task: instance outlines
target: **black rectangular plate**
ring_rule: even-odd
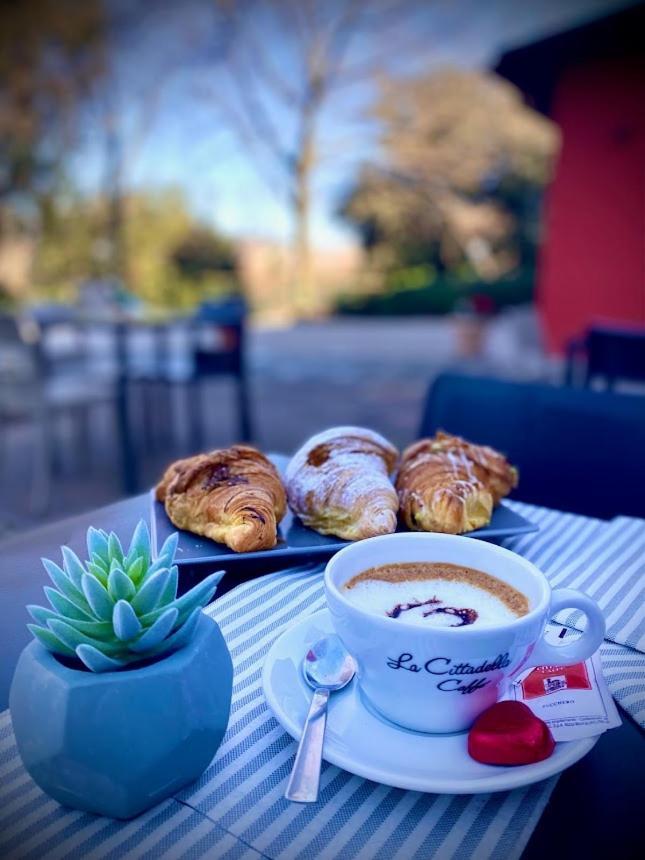
[[[175,560],[177,564],[201,564],[242,563],[249,560],[282,558],[287,566],[315,556],[322,558],[330,556],[349,543],[336,537],[322,535],[304,526],[289,509],[279,527],[277,544],[272,549],[246,553],[236,553],[228,547],[201,536],[182,530],[177,530],[169,519],[162,504],[156,501],[153,490],[151,496],[151,534],[154,554],[172,532],[178,531],[179,541]],[[465,537],[493,540],[521,535],[538,531],[538,527],[502,503],[494,511],[490,524],[484,528],[470,532]],[[270,458],[282,473],[289,459],[286,455],[272,454]]]

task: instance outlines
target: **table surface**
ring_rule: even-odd
[[[604,734],[591,752],[578,763],[563,773],[523,855],[531,860],[553,852],[556,846],[559,855],[596,856],[637,857],[643,795],[642,778],[644,748],[641,730],[621,708],[622,726]],[[31,603],[42,603],[46,575],[40,562],[41,556],[56,557],[60,545],[66,544],[77,550],[84,548],[86,527],[94,525],[123,534],[131,532],[139,518],[148,518],[148,494],[143,494],[95,511],[45,526],[2,542],[2,570],[0,582],[0,629],[2,633],[2,651],[0,659],[0,710],[7,707],[10,682],[19,653],[31,638],[26,626],[28,619],[25,606]],[[242,582],[281,567],[279,560],[271,566],[264,560],[240,568],[240,564],[232,566],[218,588],[218,597]],[[205,566],[196,566],[182,571],[185,588],[209,572]]]

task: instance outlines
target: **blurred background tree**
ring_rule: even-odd
[[[105,3],[100,0],[31,0],[27,3],[0,0],[0,281],[4,303],[21,299],[73,301],[84,281],[111,278],[142,300],[156,306],[187,308],[214,296],[239,291],[235,257],[229,244],[210,228],[201,225],[178,190],[132,191],[128,179],[153,121],[166,83],[177,69],[174,60],[165,62],[163,76],[152,66],[133,79],[130,69],[118,69],[118,48],[125,39],[140,40],[152,10],[137,0]],[[103,176],[100,190],[89,192],[71,179],[79,165],[72,163],[81,142],[90,136],[97,141],[96,151]],[[169,6],[162,0],[154,5],[157,15]]]
[[[291,212],[294,276],[289,302],[293,311],[305,316],[320,310],[312,253],[311,220],[316,175],[327,160],[350,157],[359,137],[357,126],[367,119],[356,107],[355,88],[371,86],[379,75],[388,76],[412,65],[429,50],[427,4],[418,0],[327,0],[323,3],[294,0],[220,0],[216,5],[219,15],[216,32],[228,34],[227,50],[216,54],[215,69],[219,76],[200,86],[201,93],[214,105],[219,117],[233,129],[249,160]],[[333,124],[324,121],[333,115]]]
[[[102,4],[97,0],[86,0],[81,4],[72,0],[36,0],[30,3],[17,3],[12,0],[1,0],[0,57],[0,194],[2,198],[17,192],[34,193],[55,178],[56,169],[72,134],[79,101],[86,96],[91,86],[105,69],[104,41],[105,23]]]
[[[491,73],[446,68],[406,80],[383,80],[373,112],[381,127],[380,157],[362,167],[359,178],[340,206],[340,215],[355,226],[371,259],[372,271],[383,277],[380,285],[391,292],[428,288],[435,282],[434,295],[416,296],[419,302],[436,300],[438,310],[450,310],[457,300],[459,286],[521,282],[528,301],[538,239],[540,192],[548,181],[559,138],[554,124],[525,104],[517,88]],[[494,290],[498,302],[504,303],[504,288]],[[509,301],[517,300],[517,291],[508,288]]]
[[[29,3],[0,0],[0,57],[0,281],[6,294],[18,296],[28,287],[32,253],[43,197],[52,193],[62,180],[62,164],[66,151],[77,129],[79,104],[86,96],[94,83],[105,72],[105,18],[101,0],[86,0],[82,4],[71,0],[35,0]]]
[[[238,292],[239,288],[234,250],[228,241],[217,235],[212,229],[200,224],[190,212],[180,191],[171,189],[166,191],[127,194],[122,198],[124,243],[128,261],[128,292],[152,307],[170,309],[191,309],[202,301]],[[70,194],[66,197],[48,197],[43,202],[42,236],[35,256],[33,276],[35,293],[41,297],[70,301],[76,300],[80,288],[86,280],[108,278],[114,275],[110,244],[104,233],[111,203],[107,197],[87,198]]]

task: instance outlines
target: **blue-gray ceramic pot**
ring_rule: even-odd
[[[198,778],[214,757],[226,730],[229,716],[233,674],[231,658],[221,632],[214,621],[202,613],[190,643],[169,656],[139,668],[98,674],[67,667],[35,640],[24,649],[17,665],[10,693],[10,709],[18,749],[28,773],[43,790],[65,806],[122,819],[134,817]]]

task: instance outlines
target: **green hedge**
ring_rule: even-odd
[[[500,310],[505,307],[526,304],[533,300],[534,288],[534,270],[519,273],[514,277],[490,283],[479,282],[469,283],[439,276],[426,286],[394,290],[390,289],[383,293],[359,296],[341,296],[337,302],[335,312],[341,315],[403,316],[410,315],[444,315],[452,312],[463,306],[474,296],[486,296],[493,302],[496,309]]]

